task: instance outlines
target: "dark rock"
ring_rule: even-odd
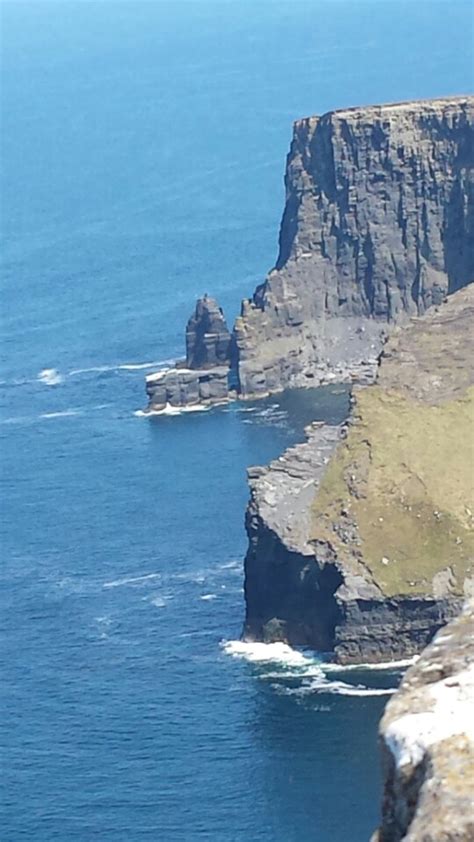
[[[296,121],[286,169],[286,202],[280,233],[280,250],[276,266],[251,299],[244,301],[234,331],[242,393],[263,394],[288,385],[306,385],[326,371],[356,378],[364,360],[377,358],[389,326],[441,303],[446,294],[462,287],[474,278],[474,98],[464,97],[349,109]]]
[[[168,407],[177,408],[189,408],[218,403],[234,398],[236,396],[229,387],[229,371],[227,367],[218,367],[213,369],[199,370],[193,370],[181,368],[169,369],[150,375],[146,379],[146,389],[149,399],[148,412],[155,413],[165,411]]]
[[[216,300],[205,295],[197,301],[195,312],[188,321],[186,329],[186,366],[191,369],[204,369],[229,364],[230,360],[230,349],[231,337],[223,313]]]

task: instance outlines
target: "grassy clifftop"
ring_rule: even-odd
[[[440,309],[412,322],[408,328],[399,330],[386,345],[376,386],[356,391],[352,423],[345,440],[340,443],[323,479],[313,507],[312,538],[331,543],[344,566],[375,583],[385,596],[431,594],[436,597],[464,592],[466,579],[471,575],[474,552],[474,368],[474,290],[472,286],[457,293]]]

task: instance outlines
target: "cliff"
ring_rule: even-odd
[[[279,639],[333,652],[340,663],[386,661],[418,653],[444,623],[456,614],[472,583],[472,562],[474,551],[473,423],[474,409],[473,335],[474,289],[472,285],[452,295],[447,302],[393,332],[382,353],[376,385],[355,389],[350,422],[342,428],[312,427],[306,442],[293,448],[267,468],[250,470],[251,499],[247,514],[249,548],[246,559],[246,637],[267,640]]]
[[[179,363],[171,372],[169,391],[162,371],[148,378],[149,410],[210,403],[236,396],[261,396],[289,386],[314,386],[329,380],[369,382],[374,377],[377,357],[392,326],[422,312],[474,278],[474,96],[345,109],[296,121],[285,174],[286,199],[280,232],[277,264],[251,298],[244,301],[231,338],[218,304],[207,296],[199,301],[186,329],[187,371],[181,378],[176,370],[185,367]],[[212,373],[210,390],[204,374],[192,376],[190,371],[207,367]]]
[[[474,694],[474,605],[472,601],[460,616],[439,633],[414,666],[408,670],[398,691],[388,704],[380,726],[385,782],[382,824],[371,842],[440,842],[447,839],[456,842],[470,842],[474,837],[473,791],[474,771],[474,734],[472,710]]]
[[[456,98],[347,109],[296,121],[286,169],[286,202],[280,232],[280,250],[275,268],[249,301],[244,302],[234,332],[238,355],[240,386],[243,394],[268,392],[283,386],[316,382],[327,370],[357,376],[358,368],[377,358],[388,325],[424,311],[474,278],[474,97]]]

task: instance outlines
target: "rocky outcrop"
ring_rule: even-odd
[[[195,311],[188,321],[186,331],[186,360],[176,363],[173,367],[148,375],[146,379],[146,391],[149,399],[148,412],[154,414],[185,408],[202,407],[228,400],[237,396],[232,386],[232,378],[230,370],[231,338],[222,310],[216,301],[206,295],[197,301]]]
[[[382,823],[372,842],[448,842],[470,842],[474,837],[473,787],[474,775],[474,729],[473,725],[474,675],[474,605],[471,601],[460,616],[438,634],[413,667],[408,670],[398,691],[388,704],[380,726],[385,781]]]
[[[146,376],[146,390],[149,400],[148,412],[153,413],[165,412],[169,409],[173,409],[199,407],[224,402],[235,397],[235,393],[229,387],[229,371],[227,367],[218,367],[210,369],[194,370],[183,367],[175,367]]]
[[[264,393],[283,386],[316,382],[319,373],[341,367],[357,373],[358,366],[377,356],[388,326],[440,303],[445,295],[465,285],[474,275],[474,97],[458,97],[445,99],[349,109],[296,121],[286,171],[286,202],[280,233],[280,248],[276,267],[250,300],[243,303],[241,316],[235,324],[235,339],[238,350],[240,384],[243,393]]]
[[[331,651],[340,663],[390,661],[420,652],[442,625],[455,616],[472,584],[472,561],[474,553],[474,497],[472,461],[472,433],[474,418],[474,374],[471,361],[474,357],[474,285],[453,294],[445,304],[416,319],[406,328],[398,328],[386,344],[375,385],[355,390],[350,421],[341,428],[319,427],[309,429],[307,442],[293,448],[267,468],[250,470],[251,500],[247,515],[249,548],[246,559],[246,636],[254,639],[281,640]]]

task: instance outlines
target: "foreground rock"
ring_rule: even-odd
[[[474,497],[472,461],[474,410],[474,331],[474,289],[471,285],[392,336],[384,349],[376,385],[356,390],[350,421],[343,429],[320,427],[310,430],[306,444],[295,446],[267,468],[251,472],[251,500],[247,515],[249,548],[246,559],[246,638],[268,641],[278,639],[333,652],[340,663],[388,661],[419,653],[439,628],[457,613],[472,584],[472,561],[474,553]]]
[[[383,753],[385,782],[382,825],[373,838],[373,842],[448,842],[471,842],[474,837],[473,787],[474,775],[474,605],[472,601],[460,616],[439,633],[414,666],[406,673],[399,690],[388,704],[380,726]]]

